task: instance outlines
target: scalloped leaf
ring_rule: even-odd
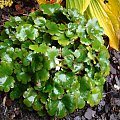
[[[3,89],[6,93],[7,92],[11,89],[9,88],[13,88],[14,86],[14,82],[15,84],[14,78],[10,76],[6,76],[2,77],[0,75],[0,90],[3,91]]]
[[[29,48],[30,49],[35,51],[36,52],[46,53],[48,48],[50,48],[44,43],[40,44],[39,46],[37,45],[30,45]]]
[[[52,22],[48,20],[45,25],[46,25],[46,26],[48,30],[46,32],[50,34],[51,35],[59,34],[60,32],[58,28],[59,28],[57,24],[54,22]]]
[[[48,80],[50,76],[49,71],[43,68],[43,69],[37,72],[36,73],[36,77],[37,75],[40,80],[41,81],[47,81]]]
[[[76,102],[77,100],[74,95],[69,94],[65,94],[63,98],[62,99],[63,104],[64,102],[66,109],[71,113],[75,111],[73,110],[75,110],[77,106],[76,105],[77,103]]]
[[[17,27],[16,38],[17,38],[21,41],[24,41],[28,39],[33,40],[34,40],[38,37],[39,33],[38,34],[38,29],[34,28],[31,24],[23,24],[25,25],[21,25]]]
[[[54,115],[60,118],[62,118],[66,116],[67,115],[67,111],[65,106],[63,102],[60,100],[58,100],[54,101],[49,99],[47,104],[46,107],[48,112],[51,116],[55,116]]]
[[[101,89],[99,87],[95,87],[95,88],[91,90],[91,95],[90,93],[87,99],[87,103],[89,103],[92,108],[93,106],[98,104],[102,98]]]
[[[38,26],[44,26],[46,23],[46,19],[43,17],[37,17],[34,21],[34,23]]]
[[[26,84],[31,81],[31,77],[30,74],[28,74],[24,72],[20,72],[19,74],[18,72],[16,76],[18,81],[21,81],[21,83]]]
[[[29,85],[24,85],[23,87],[23,84],[19,83],[17,84],[15,84],[14,87],[10,93],[10,98],[13,100],[17,99],[21,97],[28,86]]]
[[[3,76],[7,76],[12,74],[13,72],[13,64],[11,63],[1,62],[0,65],[0,77]]]
[[[61,8],[63,8],[58,4],[41,4],[40,8],[43,12],[43,13],[48,15],[52,15]]]
[[[56,100],[61,98],[63,96],[64,92],[63,88],[58,85],[56,85],[51,89],[53,90],[49,93],[49,97],[53,100]]]
[[[28,88],[27,91],[25,91],[23,95],[24,99],[24,101],[23,101],[26,106],[28,107],[32,107],[33,104],[37,96],[37,94],[33,88]]]
[[[74,92],[75,89],[79,89],[79,84],[77,78],[74,74],[75,73],[69,72],[70,73],[65,73],[61,71],[57,72],[56,72],[54,79],[53,77],[55,83],[59,85],[65,89],[67,89],[69,91],[73,90]]]

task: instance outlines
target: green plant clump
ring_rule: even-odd
[[[90,20],[87,22],[84,17],[79,14],[76,9],[66,9],[57,4],[41,4],[40,9],[32,13],[28,16],[18,17],[11,17],[9,21],[4,24],[4,29],[1,34],[0,39],[0,91],[9,92],[12,100],[17,99],[23,96],[23,101],[26,106],[38,112],[41,117],[47,113],[51,116],[55,116],[61,118],[75,111],[75,109],[80,109],[85,106],[86,102],[93,106],[98,104],[102,98],[103,86],[105,82],[105,78],[109,73],[109,55],[104,43],[102,36],[103,30],[98,24],[97,20],[95,19]]]

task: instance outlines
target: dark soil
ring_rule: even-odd
[[[117,51],[111,48],[109,48],[110,58],[110,66],[111,70],[110,71],[110,75],[106,78],[106,82],[104,86],[104,89],[103,98],[99,104],[100,105],[94,106],[96,107],[91,107],[88,105],[86,105],[84,109],[80,110],[76,110],[74,113],[70,114],[61,120],[116,120],[120,120],[120,51]],[[0,92],[0,120],[48,120],[52,119],[50,116],[47,116],[43,118],[38,117],[38,116],[35,112],[31,111],[31,112],[25,109],[26,108],[22,109],[24,105],[20,105],[17,100],[15,101],[11,101],[9,98],[9,94],[8,96],[7,93]],[[36,10],[38,8],[38,4],[32,0],[29,2],[27,2],[27,0],[23,2],[19,0],[16,0],[12,6],[13,7],[8,8],[4,8],[2,11],[0,8],[0,32],[2,31],[3,25],[6,20],[8,20],[11,15],[13,16],[17,16],[26,15],[32,11]],[[53,119],[57,120],[59,120],[61,119],[56,118]]]

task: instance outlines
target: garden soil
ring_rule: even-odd
[[[14,101],[10,100],[9,95],[6,93],[0,92],[0,120],[52,120],[50,119],[59,120],[120,120],[120,51],[117,51],[109,47],[108,49],[110,54],[110,75],[106,78],[106,82],[104,86],[104,89],[103,98],[99,104],[99,105],[92,107],[90,107],[87,103],[86,105],[84,108],[84,109],[79,110],[79,109],[75,111],[75,112],[68,115],[64,118],[63,119],[53,118],[47,115],[44,117],[39,117],[36,113],[35,111],[28,111],[25,107],[24,109],[24,105],[20,104],[21,103],[16,100]],[[10,8],[8,7],[1,10],[0,8],[0,32],[2,31],[4,22],[8,20],[11,15],[13,16],[17,16],[28,15],[29,13],[38,9],[39,5],[34,1],[33,0],[29,1],[26,0],[23,2],[19,0],[16,0],[13,5]]]

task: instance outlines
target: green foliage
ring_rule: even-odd
[[[0,91],[10,92],[10,96],[13,100],[23,96],[23,101],[26,106],[33,109],[38,112],[38,114],[42,116],[46,113],[49,113],[50,116],[56,116],[60,118],[64,117],[69,113],[74,112],[75,109],[82,108],[85,106],[85,102],[89,103],[92,106],[97,105],[100,101],[102,97],[103,86],[105,82],[105,78],[109,73],[109,55],[107,50],[104,45],[104,42],[101,35],[102,35],[103,29],[100,27],[95,19],[87,21],[74,9],[66,9],[57,4],[49,5],[41,5],[40,10],[36,11],[32,13],[27,17],[26,16],[20,17],[11,17],[10,20],[5,23],[4,27],[5,27],[1,34],[0,39]]]

